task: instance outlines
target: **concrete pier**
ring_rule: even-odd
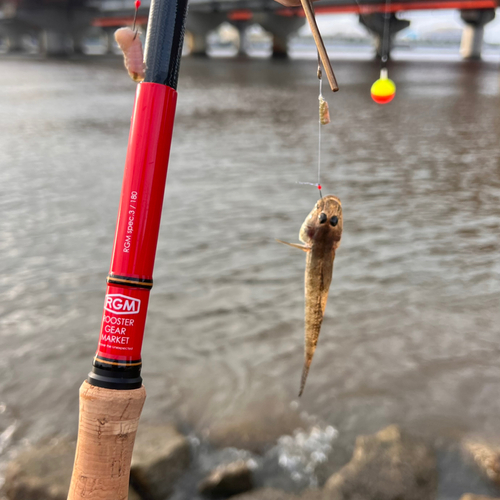
[[[460,50],[460,53],[463,58],[469,60],[477,60],[481,58],[481,52],[483,43],[484,31],[484,26],[495,18],[495,9],[470,9],[470,10],[461,10],[461,18],[466,24],[463,31]]]
[[[253,20],[259,24],[273,36],[273,50],[272,54],[273,58],[284,58],[288,57],[288,37],[299,30],[306,22],[306,18],[296,17],[286,17],[272,13],[264,14],[259,13],[254,15]]]
[[[65,56],[71,54],[73,51],[73,45],[71,39],[67,33],[45,29],[40,31],[39,39],[40,43],[40,52],[47,56]]]
[[[241,21],[231,21],[231,23],[238,31],[239,36],[238,43],[238,56],[246,56],[246,32],[248,28],[250,23],[247,21]]]
[[[111,28],[105,28],[103,31],[105,32],[106,36],[107,53],[111,54],[112,53],[118,53],[119,50],[115,41],[114,34],[116,30],[117,29],[113,27]]]
[[[6,26],[2,28],[0,35],[2,36],[4,46],[3,47],[3,51],[7,53],[19,51],[23,50],[22,44],[22,40],[25,30],[15,26]]]
[[[207,34],[211,31],[215,29],[227,19],[226,14],[220,13],[204,13],[190,12],[187,18],[186,28],[187,32],[186,40],[192,56],[207,56]]]
[[[23,5],[12,12],[12,16],[1,28],[6,33],[9,41],[9,50],[20,50],[22,46],[22,37],[27,34],[37,34],[41,52],[48,56],[56,56],[67,55],[79,49],[82,35],[91,23],[94,14],[94,10],[76,5],[70,9],[39,5],[29,6]]]
[[[86,43],[86,31],[93,26],[108,30],[132,23],[134,13],[133,0],[0,0],[0,53],[19,50],[35,51],[39,45],[47,56],[71,54],[82,49],[82,43]],[[288,38],[307,22],[305,18],[297,16],[297,11],[285,9],[273,0],[260,0],[256,2],[249,0],[190,0],[189,15],[187,19],[186,45],[190,48],[191,54],[201,56],[207,54],[207,34],[224,22],[229,22],[238,29],[240,41],[238,55],[245,54],[245,29],[255,21],[273,36],[273,57],[280,58],[288,56]],[[375,38],[377,56],[381,57],[384,52],[389,58],[395,33],[409,26],[409,21],[397,17],[396,13],[372,12],[373,8],[384,9],[374,0],[321,0],[321,14],[347,12],[367,12],[360,7],[367,6],[372,13],[359,15],[359,20]],[[454,8],[461,9],[461,16],[465,24],[460,52],[465,59],[480,59],[485,25],[495,17],[495,11],[492,7],[480,9],[471,0],[456,0]],[[425,8],[429,10],[443,8],[442,0],[427,0],[424,7],[418,0],[404,0],[404,10]],[[150,0],[144,0],[139,12],[140,22],[146,23]],[[107,47],[113,49],[112,34]],[[235,33],[231,43],[237,44],[237,38]],[[388,28],[384,35],[384,27]]]
[[[389,59],[392,46],[393,39],[396,33],[406,28],[410,25],[410,21],[401,19],[398,19],[394,13],[371,13],[373,14],[360,15],[359,18],[360,23],[365,26],[368,30],[375,38],[375,44],[377,57],[381,58],[384,51]],[[387,26],[388,34],[384,33],[385,26]],[[387,43],[387,47],[384,47],[384,43]],[[386,38],[384,41],[384,35]]]

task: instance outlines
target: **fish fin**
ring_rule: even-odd
[[[311,249],[311,247],[306,245],[299,244],[286,242],[278,239],[276,239],[276,241],[289,246],[300,249],[306,252],[310,251]]]
[[[302,372],[300,389],[298,396],[299,397],[301,396],[304,390],[310,366],[312,361],[312,357],[308,358],[305,359],[303,370]]]

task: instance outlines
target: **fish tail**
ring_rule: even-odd
[[[302,394],[305,387],[306,382],[309,371],[310,366],[312,361],[312,357],[307,357],[304,363],[301,379],[300,391],[299,392],[298,396],[299,398]]]

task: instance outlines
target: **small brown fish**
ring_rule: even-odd
[[[320,199],[305,220],[300,229],[299,238],[304,244],[295,244],[277,240],[280,242],[303,250],[307,253],[305,275],[305,361],[302,374],[299,396],[302,395],[309,370],[318,340],[326,306],[330,284],[332,279],[333,267],[336,250],[339,246],[341,238],[343,223],[341,202],[337,197],[330,195]]]

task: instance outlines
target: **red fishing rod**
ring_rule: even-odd
[[[77,449],[68,500],[126,500],[128,496],[131,457],[139,419],[146,395],[141,376],[141,352],[150,291],[153,285],[153,270],[161,216],[177,97],[177,85],[188,0],[151,0],[145,55],[145,80],[138,85],[132,117],[119,210],[98,346],[91,373],[80,389],[80,410]]]

